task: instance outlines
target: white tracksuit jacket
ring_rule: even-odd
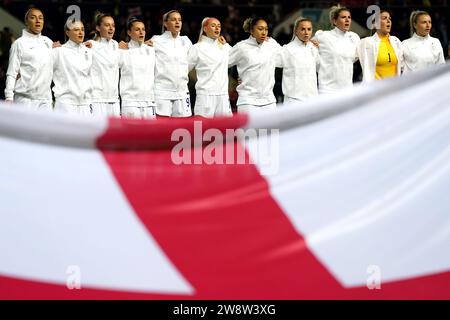
[[[114,103],[119,102],[119,94],[118,90],[119,82],[119,67],[120,51],[117,41],[103,38],[97,41],[93,40],[88,41],[92,44],[93,59],[91,76],[92,90],[92,102],[105,103]]]
[[[363,82],[368,82],[375,81],[375,74],[378,55],[381,40],[376,32],[373,36],[362,39],[358,47],[358,55],[360,63],[362,68],[363,74]],[[389,36],[390,43],[393,48],[398,61],[397,70],[397,75],[400,75],[403,67],[403,54],[402,43],[397,37],[393,36]]]
[[[92,50],[86,48],[84,44],[77,44],[69,39],[65,44],[60,47],[53,50],[54,67],[53,72],[53,80],[54,84],[53,91],[57,102],[65,104],[76,105],[82,105],[89,104],[91,100],[92,87],[91,82],[92,58]]]
[[[161,35],[155,35],[152,39],[156,57],[155,74],[155,95],[156,99],[169,100],[175,100],[184,99],[189,96],[188,83],[188,63],[187,58],[188,52],[192,45],[192,43],[187,36],[181,36],[179,35],[174,39],[170,31],[166,31]]]
[[[424,37],[418,36],[415,32],[412,37],[403,41],[402,43],[403,47],[404,63],[404,72],[417,71],[436,64],[444,64],[445,62],[443,51],[440,41],[436,38],[428,36]]]
[[[155,54],[154,48],[144,44],[140,44],[132,39],[128,44],[128,50],[121,50],[121,56],[119,64],[120,68],[120,93],[122,100],[122,106],[130,107],[135,106],[141,106],[140,102],[146,102],[149,107],[155,105],[154,90]]]
[[[52,48],[53,42],[46,36],[30,34],[27,30],[22,30],[22,36],[13,43],[10,50],[9,67],[8,65],[5,94],[6,100],[14,100],[15,96],[19,96],[33,100],[42,100],[51,103],[52,99],[51,90],[51,85],[53,69],[52,54]]]
[[[281,46],[275,40],[271,38],[259,45],[252,35],[247,39],[239,42],[231,49],[230,54],[229,67],[236,65],[242,83],[236,88],[239,95],[237,103],[238,106],[243,105],[263,106],[277,102],[273,92],[273,88],[275,83],[275,69]]]
[[[316,32],[315,37],[319,43],[319,54],[320,62],[318,76],[319,88],[319,92],[324,93],[330,93],[335,92],[344,87],[352,86],[353,82],[353,65],[357,58],[357,50],[360,40],[359,36],[355,33],[350,31],[344,32],[337,28],[329,31],[324,31],[320,30]]]
[[[283,68],[282,89],[285,97],[298,100],[303,101],[310,97],[318,95],[317,80],[317,71],[319,63],[319,58],[318,49],[310,42],[304,43],[296,37],[295,37],[293,41],[283,46],[280,55],[278,67]]]
[[[196,69],[197,74],[196,93],[202,95],[210,95],[214,96],[223,95],[228,95],[228,71],[229,53],[232,47],[228,44],[221,45],[218,40],[214,40],[206,36],[202,36],[202,40],[192,46],[188,54],[189,70]]]

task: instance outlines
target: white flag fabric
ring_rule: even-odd
[[[399,299],[450,299],[450,90],[450,67],[445,65],[422,72],[347,89],[336,95],[320,96],[305,103],[282,106],[277,110],[217,119],[170,119],[153,121],[69,116],[61,114],[32,112],[15,105],[0,104],[0,299]],[[179,147],[173,133],[186,133],[192,138],[181,158],[193,161],[180,163],[174,160],[174,148]],[[227,139],[228,129],[248,133],[249,139]],[[235,162],[210,161],[207,156],[230,156]],[[212,154],[210,141],[221,134],[225,137],[222,143],[216,143]],[[245,164],[235,160],[240,151],[246,159]]]

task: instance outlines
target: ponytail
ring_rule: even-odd
[[[103,22],[103,19],[107,17],[111,17],[113,20],[113,17],[109,14],[104,13],[97,11],[95,14],[94,19],[95,25],[96,27],[100,27],[102,22]],[[101,37],[100,33],[95,27],[94,36],[94,40],[98,41]]]
[[[40,11],[41,13],[43,12],[39,9],[35,7],[30,7],[26,12],[24,17],[24,21],[26,25],[27,23],[27,21],[28,17],[32,11],[37,10],[35,11]]]
[[[199,43],[202,39],[202,36],[205,35],[203,28],[207,25],[207,23],[210,18],[211,17],[206,17],[202,20],[201,24],[199,36],[198,41]]]
[[[266,20],[260,17],[254,17],[252,18],[248,18],[244,21],[243,26],[243,30],[247,33],[251,33],[252,29],[255,27],[258,22],[262,20],[262,21],[266,21]]]
[[[126,25],[127,25],[127,30],[130,31],[131,31],[131,27],[132,28],[134,23],[139,22],[143,23],[145,25],[142,19],[138,18],[133,16],[129,18]]]
[[[164,23],[168,21],[170,17],[171,14],[174,13],[179,13],[181,17],[181,13],[177,10],[171,10],[167,12],[163,15],[162,32],[163,34],[166,30]]]
[[[334,26],[334,21],[338,19],[339,15],[342,11],[346,11],[350,12],[350,10],[343,6],[340,6],[338,3],[338,5],[331,7],[329,14],[330,23]]]
[[[313,24],[313,23],[311,19],[303,17],[300,17],[296,19],[294,23],[292,39],[291,40],[292,42],[295,38],[296,36],[296,31],[300,23],[305,22],[310,22],[312,26]]]
[[[205,17],[202,21],[200,30],[198,42],[200,42],[202,40],[202,36],[206,35],[206,33],[204,31],[204,27],[205,27],[211,23],[211,20],[215,20],[220,21],[216,18],[212,17]]]
[[[72,30],[73,25],[78,22],[80,22],[83,26],[84,28],[84,24],[82,20],[71,18],[69,17],[64,25],[64,35],[65,41],[68,41],[68,37],[67,36],[66,31]]]
[[[411,37],[415,32],[416,31],[414,26],[417,22],[417,20],[420,16],[424,15],[428,15],[429,17],[429,13],[425,11],[416,10],[416,11],[411,12],[410,19],[410,29]]]
[[[127,31],[131,31],[132,27],[133,27],[134,23],[139,22],[140,22],[145,25],[144,21],[141,19],[133,16],[128,19],[127,22],[126,27],[127,25]],[[130,38],[128,34],[127,33],[126,40],[129,41],[130,41]]]

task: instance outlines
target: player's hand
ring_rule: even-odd
[[[119,49],[121,49],[125,50],[129,49],[128,45],[129,44],[123,41],[120,41],[119,44]]]
[[[313,45],[317,48],[319,48],[319,43],[316,39],[312,39],[310,40]]]

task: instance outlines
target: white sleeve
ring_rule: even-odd
[[[319,51],[316,47],[316,50],[314,50],[315,54],[316,70],[316,72],[318,72],[320,67],[320,60]]]
[[[401,44],[402,45],[403,57],[403,62],[401,67],[402,69],[402,73],[410,70],[407,59],[410,59],[410,52],[409,47],[405,39]]]
[[[398,38],[396,42],[397,44],[398,50],[400,53],[400,57],[397,57],[397,58],[399,62],[398,66],[400,69],[400,74],[402,74],[404,69],[404,50],[402,42],[401,42]]]
[[[317,30],[315,34],[311,39],[312,40],[314,40],[320,43],[318,44],[320,45],[321,38],[324,32],[323,30]]]
[[[445,64],[445,60],[443,51],[442,46],[439,40],[436,41],[436,42],[439,47],[440,48],[438,57],[436,63],[437,64]]]
[[[363,41],[365,38],[362,40],[361,40],[357,47],[357,54],[360,60],[361,60],[362,55],[363,51],[364,41]]]
[[[189,49],[187,58],[189,67],[189,71],[193,70],[196,66],[198,62],[199,57],[198,56],[198,50],[195,46],[191,46],[191,48]]]
[[[53,60],[52,58],[53,62],[53,71],[54,73],[58,65],[59,61],[58,56],[59,58],[59,50],[62,50],[59,48],[55,48],[50,52],[52,52]]]
[[[186,44],[189,50],[193,45],[190,39],[186,36],[184,36],[185,40],[186,40]]]
[[[282,68],[282,50],[283,48],[275,39],[271,38],[273,41],[274,48],[274,52],[275,66],[279,68]]]
[[[237,43],[236,45],[231,48],[229,55],[229,67],[231,67],[237,64],[240,58],[240,47]]]
[[[96,49],[94,48],[98,47],[98,42],[94,40],[87,40],[89,41],[85,41],[91,43],[92,45],[92,49]]]
[[[318,42],[319,46],[319,48],[316,47],[316,71],[318,74],[320,67],[320,50],[319,52],[320,44],[322,39],[321,39],[323,34],[323,30],[317,30],[314,36],[311,40],[314,40]]]
[[[21,59],[21,51],[19,47],[19,43],[17,41],[12,44],[10,51],[9,65],[8,66],[6,77],[5,99],[12,101],[14,96],[14,91],[16,82],[20,71]]]
[[[268,41],[273,45],[276,47],[281,47],[281,46],[275,39],[270,37]]]
[[[357,46],[357,56],[358,58],[362,69],[364,69],[365,57],[366,52],[365,51],[365,43],[367,38],[365,38],[361,40]]]
[[[354,36],[354,40],[356,44],[355,49],[355,51],[354,56],[355,54],[354,62],[358,61],[359,60],[358,49],[360,45],[361,41],[360,37],[355,33]]]
[[[125,54],[126,54],[128,50],[123,49],[119,49],[119,60],[118,64],[120,69],[123,68],[125,58]]]
[[[275,53],[275,66],[278,68],[283,68],[284,66],[284,54],[285,48],[283,47],[281,47],[277,49]]]

